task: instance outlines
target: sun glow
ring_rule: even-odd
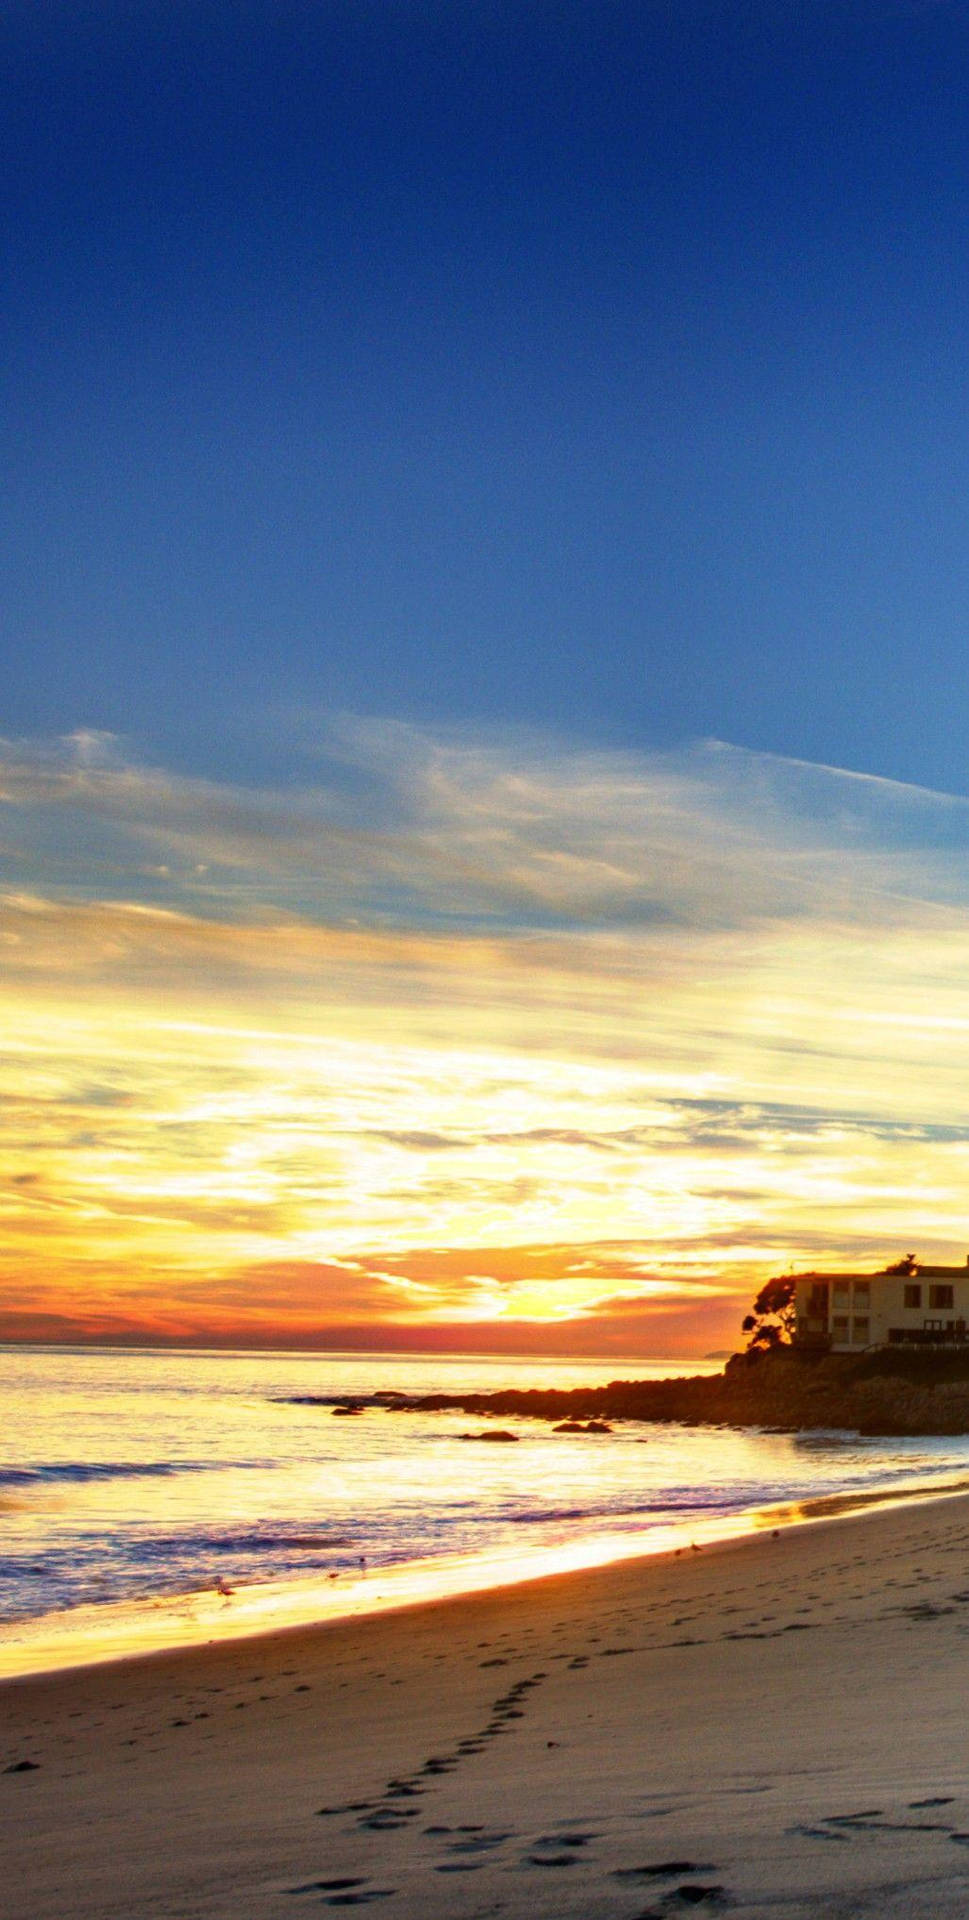
[[[677,782],[669,765],[594,769],[567,762],[517,779],[496,754],[450,752],[429,785],[412,776],[408,914],[387,912],[406,855],[393,811],[347,864],[322,815],[317,830],[337,862],[321,893],[302,811],[292,846],[269,801],[184,788],[168,776],[63,771],[64,793],[104,837],[115,892],[99,902],[92,885],[8,892],[3,905],[4,1102],[0,1114],[5,1332],[65,1330],[205,1338],[409,1337],[446,1328],[574,1330],[577,1344],[727,1341],[752,1283],[791,1261],[882,1256],[887,1236],[928,1247],[960,1243],[968,1147],[962,1124],[966,1070],[965,906],[951,899],[951,867],[927,853],[918,874],[923,897],[936,870],[939,900],[897,913],[912,857],[891,847],[906,800],[848,782],[837,798],[858,816],[843,847],[813,844],[793,883],[791,837],[808,833],[793,803],[773,843],[744,805],[730,760],[698,763]],[[23,765],[7,790],[10,817],[40,818],[51,791]],[[146,874],[139,843],[144,807],[163,858]],[[126,869],[133,888],[166,889],[169,900],[117,898],[117,875]]]

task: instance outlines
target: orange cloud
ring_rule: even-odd
[[[719,1346],[756,1282],[791,1261],[877,1260],[896,1244],[948,1256],[961,1246],[969,1137],[963,1119],[969,1045],[965,802],[714,747],[672,757],[595,754],[349,726],[302,789],[251,792],[127,764],[118,743],[91,733],[50,749],[0,748],[4,861],[0,908],[0,1010],[5,1038],[0,1126],[0,1237],[7,1330],[74,1328],[77,1337],[526,1344],[682,1341]]]
[[[737,1303],[712,1276],[684,1290],[671,1281],[649,1280],[635,1252],[619,1245],[581,1251],[552,1246],[491,1248],[484,1276],[480,1248],[417,1249],[407,1254],[366,1253],[340,1262],[279,1261],[217,1274],[195,1275],[190,1288],[179,1286],[173,1298],[161,1273],[143,1276],[143,1297],[123,1286],[119,1274],[100,1276],[99,1300],[65,1310],[57,1281],[31,1288],[31,1304],[16,1305],[16,1286],[0,1311],[0,1339],[108,1341],[125,1344],[148,1340],[179,1344],[313,1348],[570,1353],[576,1351],[575,1316],[565,1314],[556,1319],[511,1314],[482,1320],[464,1317],[468,1300],[483,1280],[513,1299],[522,1285],[566,1286],[573,1270],[580,1268],[585,1286],[595,1283],[601,1295],[582,1317],[581,1351],[606,1354],[654,1350],[660,1333],[667,1353],[696,1350],[699,1323],[726,1342],[736,1334]]]

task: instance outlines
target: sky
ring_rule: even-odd
[[[0,703],[0,1336],[642,1355],[729,1348],[754,1288],[776,1270],[966,1253],[969,889],[965,639],[969,598],[969,12],[960,0],[352,0],[11,0],[0,26],[4,363]]]

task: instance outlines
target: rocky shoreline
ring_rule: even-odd
[[[479,1417],[534,1418],[557,1423],[633,1421],[768,1428],[782,1432],[821,1429],[853,1430],[869,1436],[921,1436],[969,1433],[969,1350],[885,1350],[856,1356],[816,1354],[784,1348],[770,1352],[736,1354],[720,1374],[648,1381],[620,1380],[601,1386],[568,1390],[510,1389],[497,1392],[396,1397],[390,1404],[402,1411],[460,1410]]]

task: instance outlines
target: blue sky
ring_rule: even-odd
[[[739,745],[962,791],[967,727],[962,689],[967,576],[967,211],[969,19],[963,6],[866,0],[786,6],[677,0],[339,3],[13,5],[3,23],[6,251],[4,731],[16,737],[105,727],[192,771],[285,771],[297,715],[338,712],[557,729],[604,745],[663,747],[713,735]]]
[[[623,1354],[728,1345],[754,1288],[785,1267],[964,1253],[969,1045],[965,640],[969,584],[969,9],[945,0],[425,0],[11,1],[0,27],[5,252],[0,753],[0,1145],[0,1335],[531,1345]]]

